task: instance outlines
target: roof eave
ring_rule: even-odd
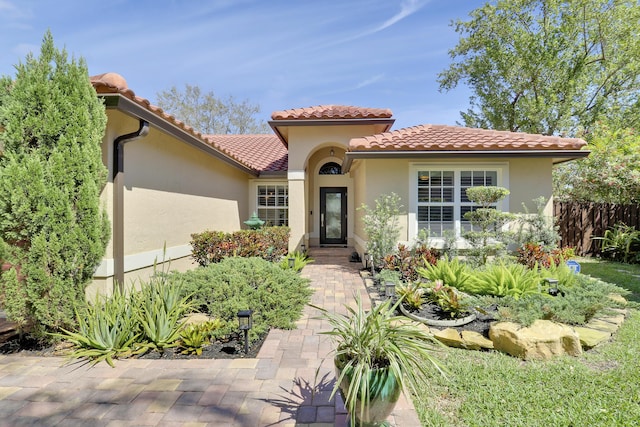
[[[388,118],[356,118],[352,119],[299,119],[277,120],[270,120],[268,123],[278,137],[288,149],[288,137],[279,129],[281,128],[307,126],[332,126],[355,125],[382,125],[382,129],[375,133],[383,133],[389,131],[396,119]]]
[[[119,93],[99,93],[98,96],[105,99],[105,104],[107,109],[116,109],[140,119],[146,120],[152,125],[164,132],[186,143],[191,146],[200,150],[244,172],[253,176],[258,176],[258,172],[246,166],[232,158],[183,129],[167,121],[125,96]]]
[[[580,158],[587,157],[591,152],[587,150],[499,150],[489,151],[469,150],[465,151],[461,150],[441,151],[399,151],[379,150],[375,151],[349,151],[345,153],[345,159],[342,166],[343,173],[349,172],[354,159],[402,158],[431,158],[444,159],[465,157],[466,158],[484,158],[507,157],[524,157],[553,158],[553,163],[557,164]]]

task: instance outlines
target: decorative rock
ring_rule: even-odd
[[[465,348],[472,350],[487,349],[493,349],[494,345],[492,341],[488,339],[481,334],[477,332],[473,331],[463,330],[461,333],[462,338]]]
[[[209,321],[213,321],[215,319],[214,318],[202,313],[192,313],[182,318],[181,322],[185,325],[196,325],[203,324]]]
[[[573,327],[574,331],[578,334],[582,347],[587,350],[592,348],[609,339],[612,334],[608,332],[582,327]]]
[[[463,340],[457,330],[451,328],[447,328],[443,330],[434,330],[433,333],[434,337],[444,344],[451,347],[462,348],[466,348],[465,344]]]
[[[602,320],[593,318],[585,326],[589,328],[607,332],[614,333],[618,330],[619,326],[615,324]]]
[[[609,323],[613,324],[619,327],[623,323],[625,319],[625,315],[621,314],[617,315],[607,316],[598,317],[597,319]]]
[[[619,303],[623,305],[627,305],[628,301],[623,297],[619,294],[612,293],[608,295],[609,299],[610,299],[615,302]]]
[[[489,335],[496,349],[511,355],[525,359],[540,359],[547,360],[554,356],[565,354],[578,357],[583,351],[577,334],[568,326],[545,320],[536,320],[531,326],[527,327],[510,322],[501,322],[493,324],[490,329]]]

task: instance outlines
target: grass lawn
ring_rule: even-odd
[[[546,427],[573,426],[628,426],[637,425],[640,415],[640,313],[634,309],[619,331],[614,341],[603,345],[577,358],[562,357],[546,362],[524,361],[496,352],[480,352],[447,348],[442,351],[441,357],[450,374],[447,379],[435,375],[426,382],[420,394],[413,399],[423,426],[542,426]],[[614,283],[633,292],[627,299],[640,303],[640,276],[640,266],[619,264],[596,260],[579,259],[583,273]]]

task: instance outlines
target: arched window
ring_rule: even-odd
[[[342,174],[341,166],[337,163],[333,162],[330,162],[326,163],[320,168],[319,173],[321,175],[337,175]]]

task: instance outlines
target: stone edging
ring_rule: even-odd
[[[601,344],[610,340],[623,323],[628,313],[627,309],[611,308],[612,315],[602,315],[595,317],[583,326],[570,326],[540,319],[528,328],[511,322],[496,322],[492,324],[488,338],[477,332],[471,331],[461,331],[451,328],[440,329],[423,325],[441,342],[447,346],[472,350],[488,350],[495,349],[523,359],[546,359],[561,354],[568,354],[576,356]],[[379,294],[375,288],[373,280],[368,271],[361,271],[361,275],[373,304],[384,301],[384,296]],[[626,303],[625,299],[619,295],[610,295],[611,299],[621,303]]]

